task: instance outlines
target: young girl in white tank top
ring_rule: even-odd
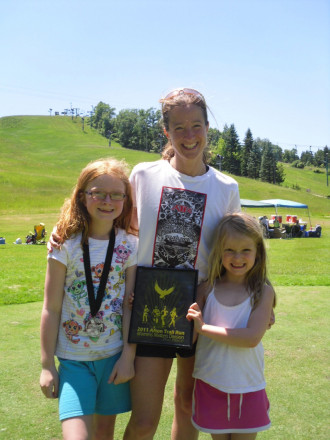
[[[269,325],[271,313],[275,303],[275,293],[266,275],[266,252],[261,228],[255,219],[242,212],[225,216],[220,222],[209,261],[209,281],[213,288],[207,296],[203,313],[197,303],[192,304],[186,318],[193,320],[198,339],[194,371],[195,383],[192,422],[197,429],[211,434],[213,440],[251,440],[256,438],[258,432],[270,428],[269,403],[265,389],[263,348],[261,340]]]

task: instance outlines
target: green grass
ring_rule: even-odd
[[[293,168],[290,164],[284,164],[286,176],[283,186],[286,186],[290,188],[301,188],[297,191],[305,192],[309,192],[313,195],[322,196],[330,196],[330,190],[329,186],[326,186],[326,181],[327,181],[325,169],[321,169],[322,173],[315,173],[316,167],[305,167],[303,171],[297,168]]]
[[[38,381],[40,372],[39,351],[39,326],[47,253],[46,246],[13,245],[18,236],[23,240],[36,223],[43,222],[49,234],[57,219],[61,205],[70,192],[81,170],[90,160],[110,156],[126,159],[131,168],[138,162],[156,160],[159,155],[124,149],[115,143],[110,149],[106,140],[88,127],[82,133],[80,120],[72,120],[67,117],[30,117],[0,118],[0,236],[6,237],[6,245],[0,245],[0,321],[3,329],[0,341],[0,438],[14,440],[61,439],[61,431],[57,413],[57,402],[45,399],[39,390]],[[278,295],[275,326],[264,337],[266,371],[273,429],[261,434],[260,438],[273,440],[328,439],[327,412],[329,397],[328,385],[329,375],[329,322],[330,200],[326,198],[329,192],[324,174],[318,175],[307,169],[302,170],[286,167],[287,176],[283,186],[276,186],[238,177],[241,197],[255,199],[282,198],[306,203],[309,207],[313,226],[317,223],[322,225],[322,238],[306,238],[286,240],[267,240],[270,276]],[[175,373],[175,364],[166,389],[163,414],[155,440],[169,440],[173,415],[173,392]],[[118,417],[116,440],[120,439],[127,423],[128,415]],[[289,211],[285,207],[279,214],[295,214],[307,221],[307,210]],[[274,214],[273,210],[249,209],[253,216]],[[200,440],[210,439],[208,435],[200,434]],[[298,185],[300,190],[292,189]]]
[[[329,289],[325,287],[278,287],[278,306],[276,310],[276,323],[264,338],[267,390],[271,404],[271,418],[273,427],[269,431],[259,434],[258,438],[268,440],[324,440],[328,440],[329,366],[329,313],[325,313],[328,308]],[[0,317],[2,325],[1,350],[0,365],[1,388],[0,399],[0,438],[14,440],[57,440],[61,438],[61,430],[58,418],[57,401],[46,400],[39,389],[38,380],[40,373],[39,350],[39,323],[41,308],[40,302],[30,304],[14,305],[0,307]],[[173,391],[176,369],[175,363],[166,389],[164,406],[160,424],[154,440],[169,440],[173,414]],[[118,417],[116,427],[116,440],[121,440],[129,415],[125,414]],[[200,440],[210,439],[209,435],[201,434]]]
[[[275,286],[330,286],[329,266],[330,256],[330,235],[329,230],[325,230],[321,238],[306,238],[282,240],[267,240],[270,278]],[[0,246],[1,271],[0,276],[0,305],[25,303],[42,300],[47,251],[46,246],[16,245],[12,243],[18,236],[14,235],[16,231],[7,233],[10,240],[8,244]],[[25,229],[23,221],[20,228]],[[54,224],[49,217],[49,224]]]
[[[32,116],[0,117],[0,188],[1,192],[0,205],[1,216],[14,214],[27,215],[34,213],[57,213],[64,200],[69,194],[81,170],[89,161],[102,157],[112,156],[118,158],[124,157],[131,168],[138,162],[156,160],[160,155],[134,150],[124,149],[114,141],[109,149],[107,140],[86,125],[83,133],[80,118],[72,120],[68,117]],[[241,177],[236,178],[239,183],[241,197],[249,199],[281,198],[298,201],[308,205],[313,217],[330,218],[330,200],[325,198],[330,192],[323,174],[316,174],[307,168],[303,170],[290,167],[285,164],[287,176],[283,186],[273,185]],[[302,188],[298,191],[292,188],[292,184],[297,184]],[[307,193],[306,189],[312,190]]]
[[[109,148],[107,139],[87,127],[83,133],[79,119],[72,120],[67,117],[51,117],[24,116],[20,117],[12,117],[0,118],[0,187],[1,191],[0,210],[2,216],[18,213],[22,215],[34,213],[57,213],[65,198],[68,197],[83,167],[92,160],[103,157],[125,158],[131,167],[139,162],[159,158],[159,155],[124,149],[113,141],[111,148]]]

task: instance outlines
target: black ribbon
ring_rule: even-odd
[[[110,269],[114,247],[115,241],[115,231],[113,227],[110,233],[110,238],[109,242],[105,261],[97,294],[96,299],[95,298],[94,290],[93,286],[89,250],[89,245],[85,243],[83,245],[83,257],[85,273],[86,280],[90,307],[92,317],[95,317],[101,306]]]

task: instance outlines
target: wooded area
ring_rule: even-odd
[[[254,138],[249,127],[241,143],[234,124],[224,126],[222,131],[216,128],[210,128],[208,134],[208,141],[210,162],[214,167],[232,174],[275,184],[280,184],[285,180],[284,168],[281,162],[289,163],[293,166],[299,168],[310,166],[327,169],[329,148],[326,146],[315,153],[307,150],[299,156],[296,148],[283,150],[268,139]],[[109,147],[112,140],[116,141],[126,148],[150,152],[161,152],[167,140],[163,132],[161,117],[161,111],[153,108],[147,109],[123,109],[116,115],[115,108],[101,101],[93,109],[90,113],[87,123],[101,134],[109,139]]]

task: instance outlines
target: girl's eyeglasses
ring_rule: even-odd
[[[159,103],[163,103],[171,99],[181,95],[193,95],[201,99],[205,102],[205,98],[204,97],[201,93],[194,89],[186,88],[179,88],[170,92],[166,97],[161,99]]]
[[[100,191],[86,191],[84,192],[94,200],[104,201],[106,198],[108,194],[110,198],[112,201],[123,201],[126,196],[126,195],[122,193],[112,192],[112,193]]]

